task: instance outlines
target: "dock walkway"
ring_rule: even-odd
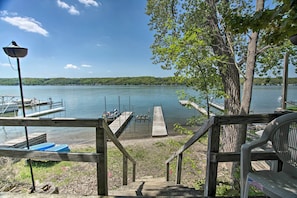
[[[162,107],[160,106],[155,106],[154,109],[153,121],[152,132],[152,137],[154,137],[167,136],[168,134],[162,110]]]
[[[133,112],[124,112],[110,124],[109,125],[109,126],[111,130],[115,135],[117,137],[119,137],[125,127],[131,119],[133,115]]]
[[[63,107],[57,107],[57,108],[45,110],[43,111],[37,112],[30,114],[26,115],[26,117],[38,117],[40,116],[49,114],[58,112],[63,111],[66,109]]]
[[[205,108],[199,107],[199,105],[195,103],[188,100],[179,100],[179,103],[184,106],[186,105],[190,105],[197,110],[202,114],[204,115],[208,115],[207,110],[203,109]],[[210,113],[210,116],[214,116],[216,114]]]
[[[219,110],[224,112],[225,111],[224,106],[211,102],[209,102],[209,105]]]

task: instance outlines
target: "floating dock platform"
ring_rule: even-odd
[[[129,122],[133,116],[133,112],[122,112],[120,116],[115,119],[110,125],[109,123],[109,127],[113,133],[114,133],[116,137],[119,137],[123,130]]]
[[[4,143],[0,145],[0,147],[8,147],[19,148],[23,148],[27,147],[26,137],[24,136],[19,138],[18,138],[7,141]],[[47,142],[47,138],[46,133],[33,133],[28,135],[29,140],[29,144],[30,146]]]
[[[152,133],[152,137],[154,137],[167,136],[168,134],[162,110],[162,107],[160,106],[155,106],[154,109],[153,120]]]

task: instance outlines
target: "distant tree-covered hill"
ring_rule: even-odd
[[[159,77],[143,76],[138,77],[126,77],[104,78],[22,78],[23,85],[183,85],[175,81],[173,77]],[[282,78],[255,78],[254,85],[282,85]],[[18,85],[18,78],[0,78],[0,85]],[[297,85],[297,78],[289,78],[287,83]]]
[[[127,77],[105,78],[22,78],[22,81],[23,85],[169,85],[178,84],[178,83],[174,81],[172,77],[165,77],[161,78],[146,76],[143,76],[139,77]],[[18,78],[0,78],[0,85],[18,85]]]

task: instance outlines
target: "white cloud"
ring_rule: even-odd
[[[86,64],[82,64],[81,67],[89,68],[93,66]]]
[[[34,19],[29,17],[11,17],[5,16],[7,17],[1,17],[1,20],[6,21],[4,22],[10,23],[10,24],[18,27],[19,28],[28,32],[32,32],[40,34],[44,36],[48,36],[48,32],[43,28],[42,29],[42,24]]]
[[[79,15],[80,13],[74,6],[70,6],[69,10],[67,11],[72,15]]]
[[[70,64],[68,64],[63,68],[68,69],[79,69],[76,65]]]
[[[90,6],[94,6],[97,7],[103,5],[101,3],[96,1],[97,0],[80,0],[78,1],[88,7]]]
[[[58,6],[65,9],[69,9],[70,7],[68,4],[59,0],[57,0],[57,2]]]
[[[69,5],[66,3],[60,0],[57,0],[57,3],[59,7],[64,9],[68,10],[68,12],[72,15],[79,15],[80,13],[73,5]]]

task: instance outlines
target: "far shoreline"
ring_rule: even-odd
[[[42,86],[55,85],[61,85],[70,86],[77,85],[77,86],[81,85],[82,86],[87,85],[91,86],[110,85],[147,85],[151,86],[156,85],[163,85],[172,86],[181,85],[185,87],[186,83],[178,82],[174,78],[174,76],[161,77],[147,76],[138,76],[134,77],[102,77],[80,78],[68,78],[64,77],[46,78],[22,77],[22,85],[27,86],[31,86],[38,85]],[[273,77],[275,78],[269,78],[269,82],[267,78],[263,78],[256,77],[254,80],[253,85],[271,86],[274,85],[281,86],[283,82],[281,78]],[[0,86],[15,86],[19,84],[18,78],[0,78]],[[288,84],[293,85],[297,85],[297,77],[288,77]]]

